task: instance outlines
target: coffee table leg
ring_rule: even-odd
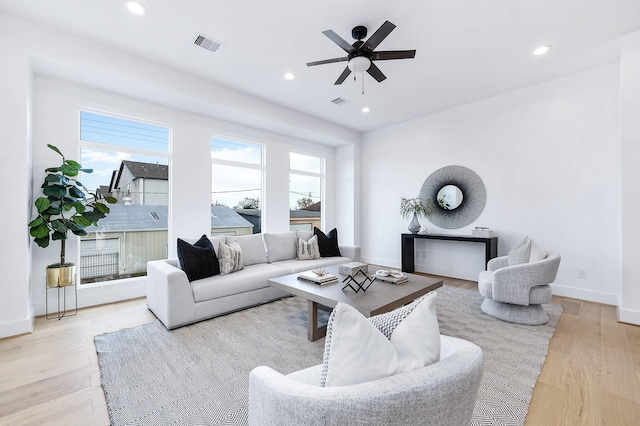
[[[308,299],[308,341],[315,341],[325,336],[326,334],[326,326],[318,327],[318,304]]]

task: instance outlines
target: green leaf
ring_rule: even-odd
[[[68,176],[77,176],[79,171],[79,169],[68,164],[65,164],[60,167],[60,171],[65,175]]]
[[[77,162],[73,160],[66,160],[66,163],[71,166],[79,170],[80,170],[82,166]]]
[[[102,203],[97,202],[95,203],[94,204],[94,209],[98,210],[101,213],[106,215],[107,214],[111,211],[110,210],[106,205]]]
[[[30,235],[35,238],[42,238],[49,235],[50,230],[47,226],[47,225],[43,223],[44,224],[34,227],[30,229]]]
[[[70,188],[69,189],[69,195],[78,199],[85,199],[86,197],[85,193],[83,191],[76,187],[72,187]]]
[[[62,169],[62,167],[51,167],[53,168],[49,168],[45,169],[46,172],[55,173],[60,172]]]
[[[78,201],[77,201],[73,204],[77,212],[77,213],[81,214],[85,212],[86,210],[86,206],[80,202]]]
[[[73,221],[79,225],[84,227],[92,225],[91,224],[91,222],[84,217],[82,216],[74,216],[72,219]]]
[[[48,174],[45,179],[45,182],[50,183],[57,184],[66,185],[68,184],[68,180],[64,175],[58,174]]]
[[[93,173],[93,169],[83,168],[79,169],[81,172],[88,173],[88,174]]]
[[[47,234],[46,237],[36,238],[35,237],[34,241],[39,247],[44,248],[48,247],[50,241],[49,234]]]
[[[73,234],[79,236],[85,236],[88,234],[86,230],[83,228],[79,228],[76,230],[72,230]]]
[[[67,238],[66,233],[58,232],[59,231],[54,231],[51,237],[52,240],[63,240]]]
[[[51,216],[52,215],[57,215],[61,213],[62,211],[63,210],[59,207],[51,205],[44,213],[43,211],[43,215],[47,214]]]
[[[69,222],[69,228],[75,235],[82,236],[87,235],[87,233],[84,227],[74,222]]]
[[[110,196],[106,196],[108,197],[105,197],[105,201],[110,204],[114,204],[118,202],[118,200],[114,197]]]
[[[30,227],[35,227],[39,225],[44,223],[43,218],[40,216],[38,216],[27,225]]]
[[[64,197],[66,194],[66,189],[64,186],[56,185],[50,185],[44,188],[43,187],[43,192],[45,195],[59,199]]]
[[[41,197],[35,200],[35,205],[37,209],[38,213],[42,213],[50,207],[51,203],[48,198]]]
[[[48,147],[57,153],[64,158],[64,156],[58,148],[53,145],[49,144],[47,144],[47,148]]]
[[[105,217],[105,215],[100,213],[100,212],[94,210],[92,211],[87,211],[81,215],[92,223],[97,224],[98,220],[99,220]]]
[[[56,232],[65,233],[65,235],[68,230],[67,226],[65,226],[65,224],[60,220],[58,219],[51,222],[52,229],[53,228]]]

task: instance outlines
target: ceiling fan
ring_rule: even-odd
[[[352,29],[352,37],[357,40],[351,45],[332,30],[323,31],[324,34],[346,52],[348,56],[306,63],[309,66],[313,66],[337,62],[342,62],[347,61],[348,65],[339,77],[334,84],[338,85],[342,84],[351,72],[366,72],[379,82],[381,82],[387,78],[373,62],[383,60],[406,59],[414,58],[417,50],[383,51],[374,51],[377,46],[383,41],[396,26],[387,20],[366,42],[361,41],[367,36],[367,28],[363,26],[357,26]]]

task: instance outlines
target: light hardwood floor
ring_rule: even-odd
[[[147,309],[143,298],[118,303],[83,309],[74,317],[63,318],[59,321],[37,317],[34,333],[0,340],[0,425],[108,425],[109,421],[105,400],[102,390],[93,339],[95,335],[154,321],[155,317]],[[616,322],[615,307],[554,296],[552,303],[563,305],[564,311],[550,345],[546,361],[535,387],[526,425],[640,425],[640,327]],[[476,282],[443,278],[445,284],[478,291]]]

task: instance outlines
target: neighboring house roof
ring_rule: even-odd
[[[319,201],[308,206],[300,209],[299,210],[313,211],[320,212],[321,210],[321,202]]]
[[[104,218],[99,221],[97,227],[91,226],[87,228],[87,232],[113,232],[168,229],[168,206],[164,205],[128,205],[114,204],[109,206],[111,212]],[[211,228],[252,227],[252,224],[227,206],[211,206]]]
[[[132,161],[128,160],[123,160],[118,171],[114,171],[113,174],[110,185],[110,192],[119,187],[124,167],[127,167],[134,179],[142,178],[147,179],[168,180],[168,165]]]
[[[126,160],[122,160],[121,169],[123,164],[126,166],[134,177],[135,178],[146,178],[153,179],[168,180],[168,165],[139,162]]]
[[[320,211],[313,211],[305,210],[299,209],[301,210],[291,210],[290,213],[290,217],[293,218],[307,218],[305,217],[313,218],[317,217],[318,218],[321,216]]]

